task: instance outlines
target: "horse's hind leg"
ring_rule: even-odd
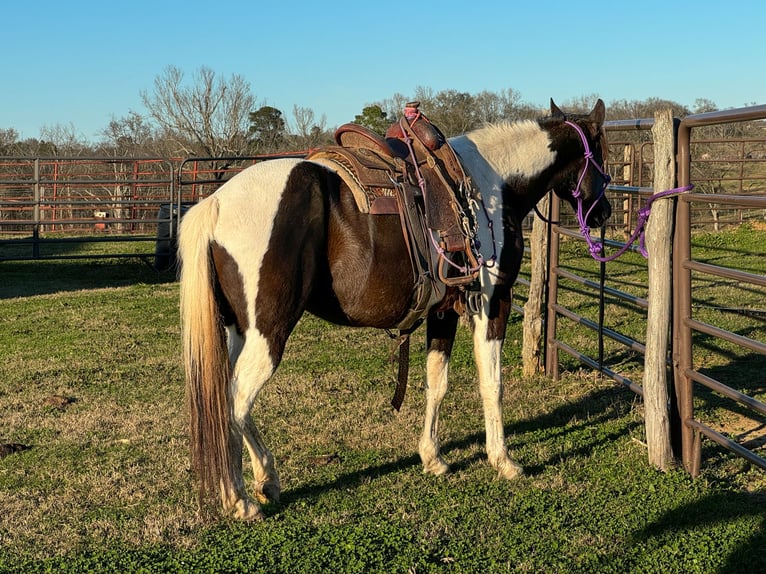
[[[448,312],[442,317],[434,315],[428,318],[427,329],[427,361],[426,384],[426,411],[423,431],[419,443],[419,452],[423,466],[424,472],[439,475],[449,472],[449,467],[442,459],[440,453],[440,445],[438,436],[440,407],[448,387],[448,381],[449,361],[457,328],[458,316],[453,312]]]
[[[254,474],[256,500],[261,503],[278,500],[280,492],[280,482],[274,463],[273,455],[266,446],[251,416],[253,404],[260,390],[272,375],[276,367],[272,361],[266,340],[254,329],[249,330],[244,340],[230,329],[229,334],[229,344],[230,356],[233,366],[232,388],[233,408],[233,435],[231,441],[232,449],[239,449],[232,453],[232,459],[239,462],[238,476],[241,477],[241,467],[243,439],[251,460]],[[258,518],[262,516],[258,506],[243,496],[242,509],[244,516],[239,516],[241,510],[236,507],[235,512],[239,518]],[[242,487],[241,492],[244,496],[244,485],[237,484]]]

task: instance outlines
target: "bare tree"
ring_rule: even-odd
[[[301,149],[310,149],[331,141],[331,135],[327,133],[326,124],[326,116],[323,114],[319,120],[315,120],[315,115],[313,110],[309,108],[294,105],[293,110],[293,114],[295,122],[295,142],[297,147]]]
[[[90,146],[82,134],[78,134],[73,123],[67,125],[57,124],[50,126],[43,126],[40,131],[41,135],[41,140],[48,142],[50,148],[56,156],[78,157],[92,153]]]
[[[475,121],[480,124],[493,123],[503,120],[511,120],[526,119],[529,115],[521,99],[520,93],[510,88],[495,92],[483,91],[473,96],[473,113]]]
[[[408,102],[413,98],[409,98],[402,94],[397,92],[393,96],[378,103],[379,107],[386,113],[387,117],[393,121],[397,121],[402,116],[405,105]]]
[[[377,104],[387,115],[390,120],[395,120],[401,116],[405,103],[411,101],[419,101],[421,110],[448,136],[460,134],[487,123],[493,123],[498,121],[524,119],[537,117],[540,113],[534,106],[522,102],[520,94],[509,88],[496,93],[485,90],[476,94],[471,94],[454,90],[443,90],[436,93],[430,87],[417,86],[410,98],[399,93]]]
[[[112,119],[107,127],[102,130],[100,134],[103,138],[99,150],[107,155],[133,157],[143,154],[147,155],[152,153],[153,131],[150,125],[146,122],[145,118],[136,112],[130,111],[127,116],[119,119]]]
[[[247,134],[249,126],[249,115],[255,106],[255,100],[248,83],[240,75],[233,75],[227,80],[217,76],[210,68],[202,67],[196,72],[190,84],[184,83],[184,73],[176,66],[169,66],[162,75],[156,77],[154,81],[154,92],[150,94],[143,90],[140,95],[150,115],[176,143],[180,152],[191,155],[196,154],[217,157],[243,154],[247,148]]]
[[[8,155],[6,150],[10,150],[17,143],[19,136],[18,132],[12,128],[4,129],[0,128],[0,152],[4,155]]]

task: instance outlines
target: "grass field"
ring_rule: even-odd
[[[415,338],[409,393],[399,414],[388,405],[393,392],[392,343],[383,332],[335,328],[305,316],[291,339],[281,369],[257,401],[255,415],[276,458],[283,485],[282,502],[266,507],[267,521],[252,525],[212,519],[198,513],[188,461],[177,307],[178,287],[171,273],[159,274],[141,262],[97,260],[85,262],[3,263],[0,272],[0,443],[24,445],[0,458],[0,572],[620,572],[693,573],[766,571],[766,473],[706,443],[703,475],[695,481],[679,470],[661,474],[646,463],[641,402],[630,392],[584,371],[572,370],[555,384],[543,378],[522,379],[519,367],[520,317],[509,324],[505,352],[505,425],[512,454],[525,468],[527,476],[511,482],[498,480],[483,455],[483,424],[467,329],[461,328],[453,360],[452,385],[444,406],[442,445],[453,474],[439,478],[422,475],[415,449],[422,422],[422,331]]]

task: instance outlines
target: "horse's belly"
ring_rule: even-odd
[[[409,309],[414,285],[412,267],[403,239],[397,216],[362,216],[361,220],[371,217],[376,218],[371,222],[367,220],[367,233],[359,233],[360,227],[356,225],[357,233],[349,233],[346,225],[335,229],[331,226],[328,247],[328,259],[329,273],[327,279],[310,302],[308,310],[316,315],[340,324],[386,328],[394,327]]]
[[[338,324],[382,328],[393,328],[408,311],[413,289],[412,270],[406,268],[407,274],[401,277],[399,266],[388,264],[388,275],[379,270],[366,275],[359,273],[349,273],[333,274],[331,283],[315,292],[306,310],[319,317]]]

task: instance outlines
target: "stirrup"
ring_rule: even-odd
[[[481,311],[482,305],[481,298],[482,300],[482,294],[481,290],[472,290],[466,292],[465,299],[465,305],[466,311],[469,316],[476,315]]]

